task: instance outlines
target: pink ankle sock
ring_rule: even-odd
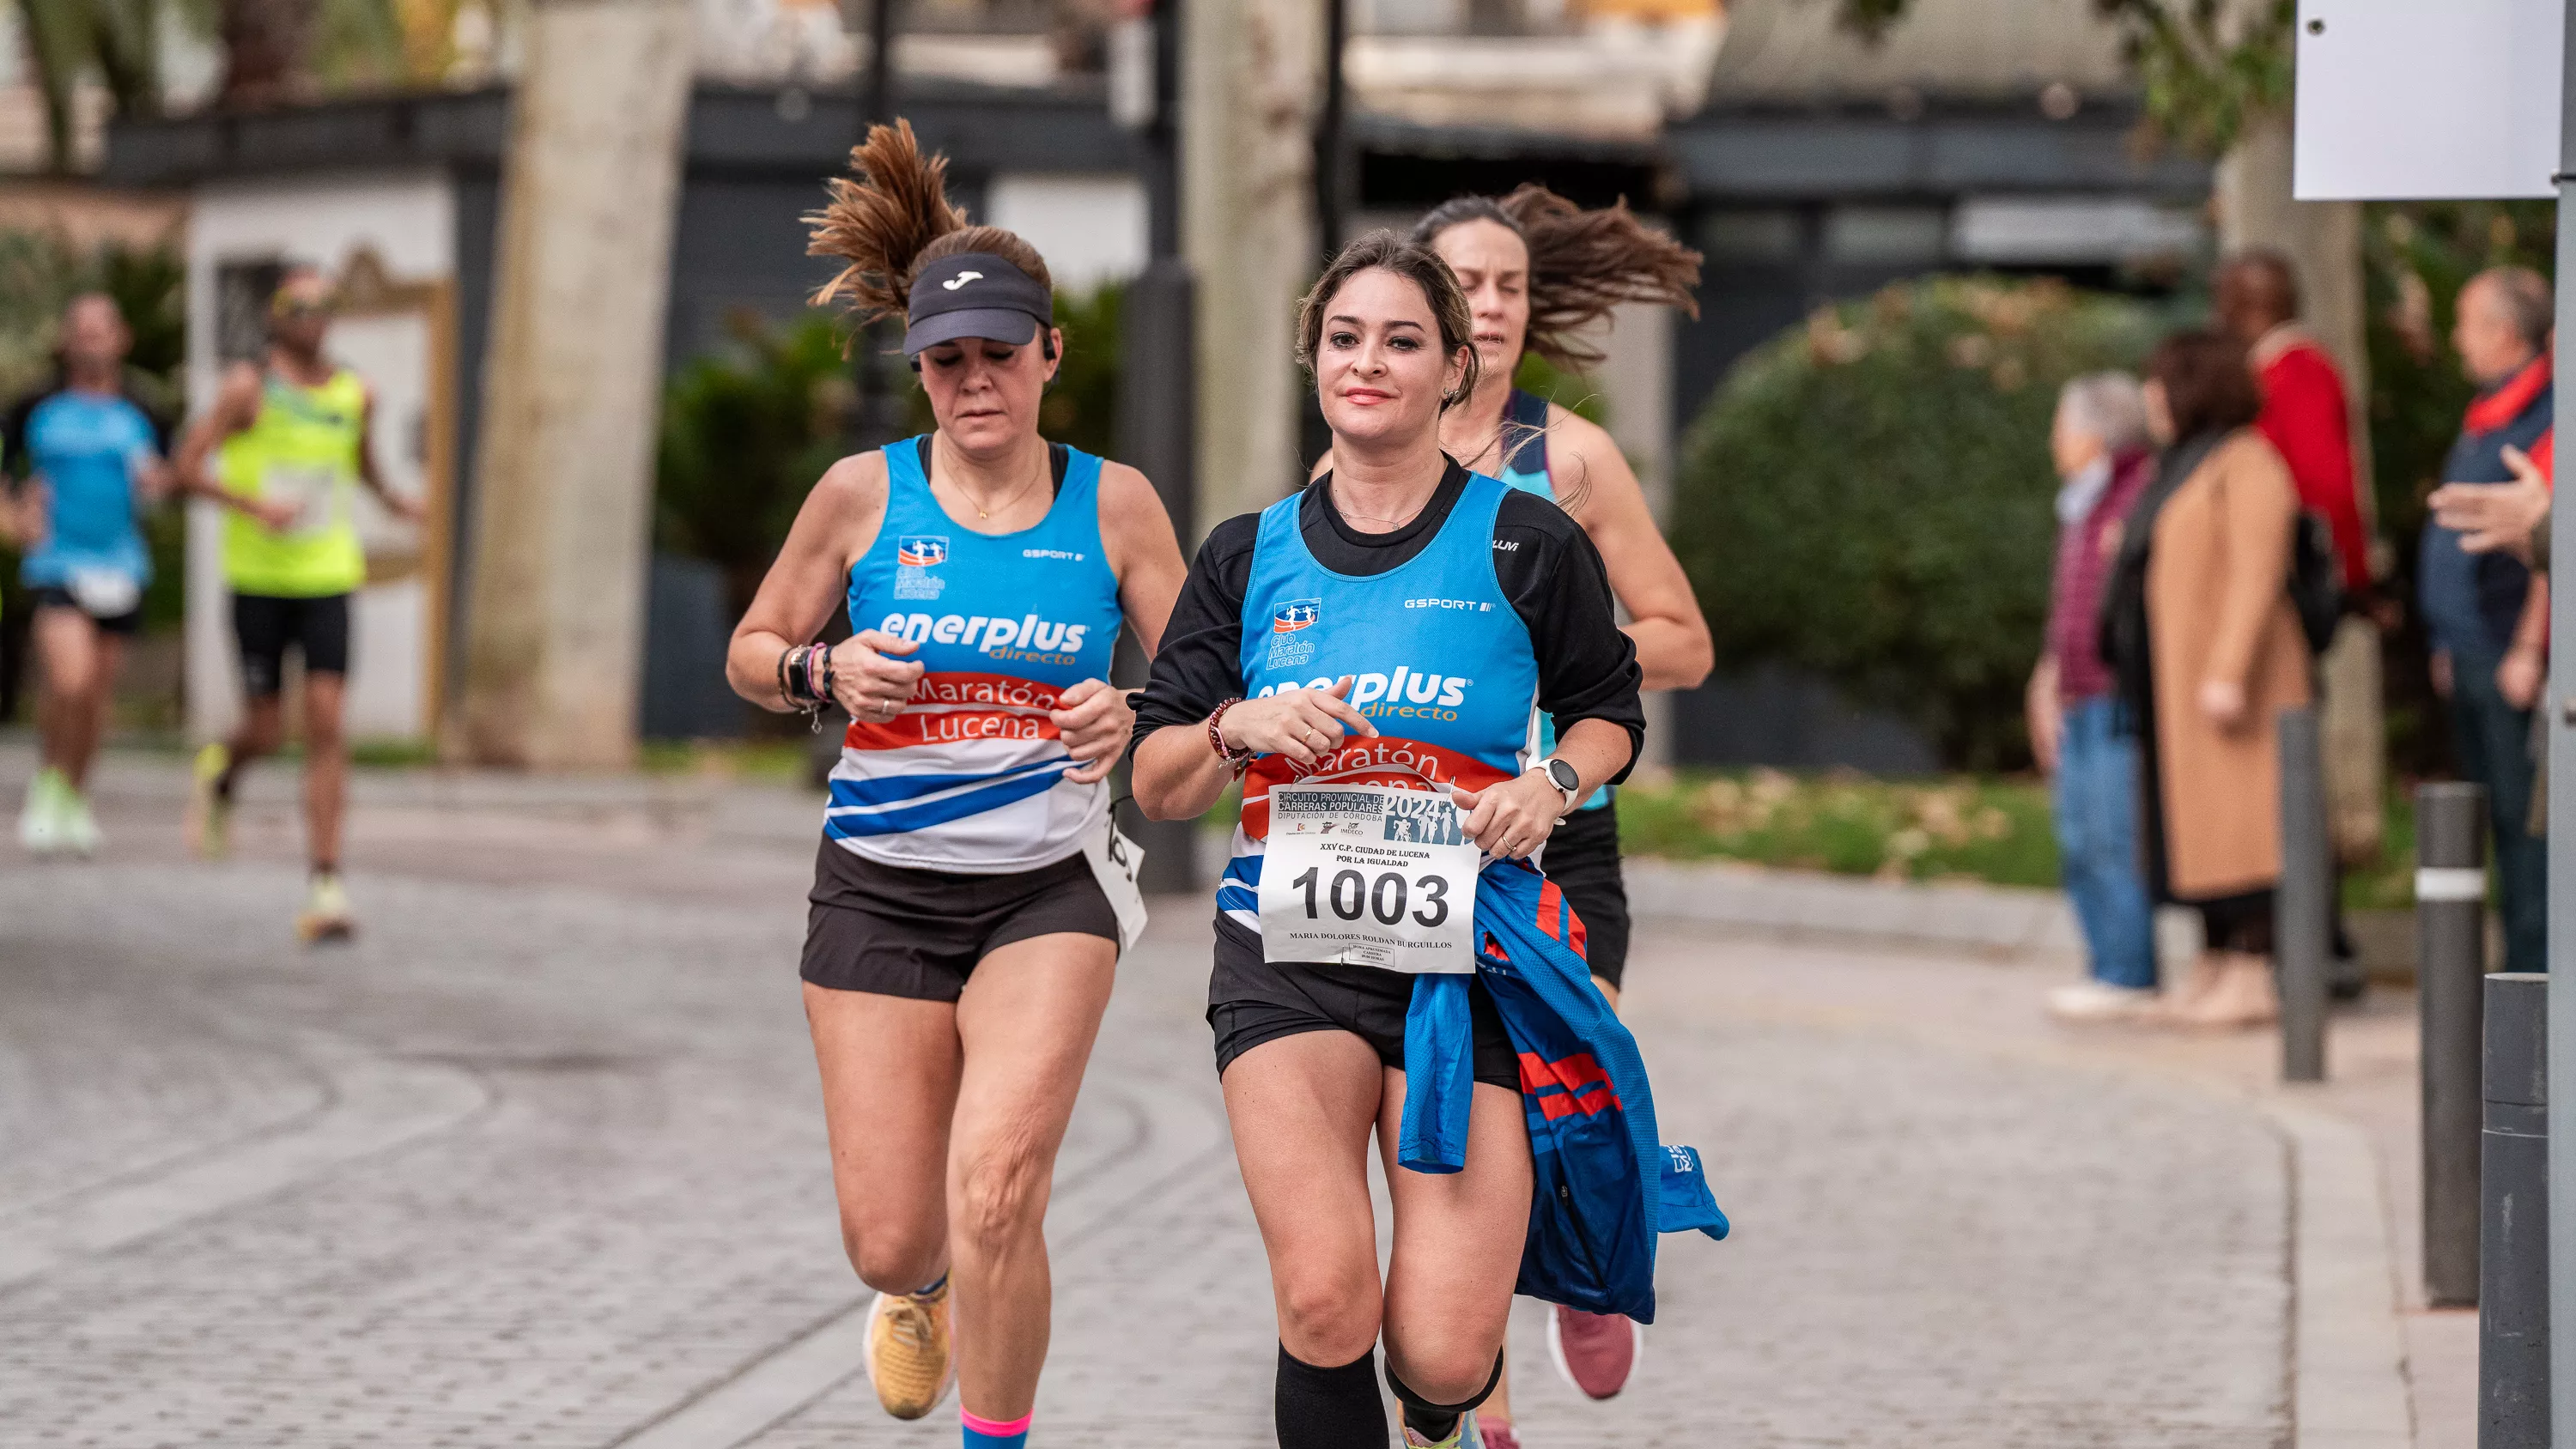
[[[961,1421],[963,1429],[963,1449],[1023,1449],[1034,1414],[1029,1414],[1008,1422],[985,1419],[961,1407]]]

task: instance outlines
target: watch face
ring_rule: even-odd
[[[1561,759],[1551,759],[1547,765],[1547,772],[1551,781],[1561,790],[1570,792],[1578,788],[1580,781],[1579,773],[1567,762]]]

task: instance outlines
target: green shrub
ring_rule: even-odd
[[[2046,438],[2059,385],[2082,372],[2135,365],[2153,339],[2156,318],[2144,305],[2041,281],[1942,277],[1892,285],[1866,301],[1825,308],[1741,361],[1689,431],[1676,479],[1673,541],[1710,621],[1720,670],[1777,663],[1822,677],[1855,703],[1891,710],[1921,728],[1951,768],[1994,769],[2027,759],[2019,697],[2042,642],[2055,525]]]
[[[735,617],[746,607],[814,482],[843,453],[854,388],[833,320],[817,312],[775,329],[750,316],[735,319],[736,351],[695,359],[667,382],[656,458],[655,548],[717,564],[725,571],[729,606]]]

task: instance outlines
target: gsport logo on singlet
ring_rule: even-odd
[[[1274,789],[1308,786],[1380,786],[1439,797],[1439,786],[1483,787],[1518,773],[1531,748],[1537,673],[1528,631],[1495,577],[1490,539],[1505,487],[1493,478],[1474,474],[1429,546],[1409,561],[1379,576],[1357,577],[1327,571],[1305,547],[1297,522],[1298,496],[1283,500],[1263,512],[1245,597],[1241,667],[1247,697],[1267,697],[1292,688],[1329,688],[1345,675],[1353,679],[1349,702],[1381,730],[1376,737],[1348,736],[1307,770],[1275,755],[1258,757],[1244,775],[1242,812],[1218,899],[1221,912],[1245,927],[1264,929],[1263,858],[1269,847]],[[1417,817],[1413,800],[1358,811],[1374,850],[1400,846],[1408,860],[1424,846],[1454,846],[1437,810]],[[1316,928],[1336,912],[1347,924],[1356,888],[1338,865],[1317,875]],[[1369,921],[1385,925],[1398,895],[1392,860],[1368,880]],[[1427,929],[1421,873],[1405,865],[1406,920]],[[1317,941],[1332,957],[1405,967],[1332,941]],[[1351,839],[1349,822],[1313,834],[1340,847]],[[1337,820],[1357,807],[1315,796],[1327,818]]]
[[[903,712],[887,722],[852,723],[832,779],[825,833],[846,850],[887,864],[974,874],[1031,869],[1068,858],[1101,834],[1109,799],[1105,782],[1077,786],[1061,778],[1073,762],[1051,718],[1063,691],[1086,678],[1106,678],[1121,618],[1116,577],[1104,560],[1099,534],[1098,458],[1070,450],[1064,483],[1044,520],[1029,529],[1002,535],[981,535],[954,523],[931,496],[915,440],[887,448],[888,506],[877,539],[851,569],[847,611],[853,630],[874,629],[909,641],[925,671]]]

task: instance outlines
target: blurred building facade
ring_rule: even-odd
[[[1737,356],[1823,303],[1928,271],[1989,268],[2062,274],[2087,284],[2155,287],[2205,250],[2206,166],[2133,145],[2138,102],[2112,31],[2075,0],[1926,0],[1876,45],[1835,30],[1832,5],[1788,0],[1349,0],[1348,119],[1337,160],[1346,228],[1404,220],[1448,196],[1540,180],[1589,205],[1626,197],[1708,254],[1700,317],[1623,316],[1601,379],[1615,431],[1659,494],[1673,445]],[[104,182],[186,195],[191,208],[192,373],[200,390],[241,337],[225,330],[222,301],[289,256],[344,269],[363,259],[428,313],[377,328],[412,355],[370,364],[421,381],[383,446],[445,503],[445,540],[470,539],[476,418],[509,104],[510,38],[466,5],[456,14],[446,90],[337,99],[283,110],[113,123],[98,174]],[[826,270],[805,255],[802,222],[857,133],[867,17],[805,0],[695,0],[699,52],[667,298],[666,367],[722,344],[730,315],[793,316]],[[1029,234],[1071,288],[1134,274],[1146,260],[1146,203],[1133,140],[1109,118],[1105,0],[911,0],[894,54],[902,111],[953,161],[952,182],[978,216]],[[1680,702],[1669,733],[1681,761],[1921,767],[1930,753],[1893,722],[1857,714],[1795,678],[1719,681]],[[441,543],[403,572],[416,590],[375,642],[416,685],[382,690],[382,729],[437,719],[472,551]],[[198,647],[197,728],[211,728],[230,708],[224,650]]]

